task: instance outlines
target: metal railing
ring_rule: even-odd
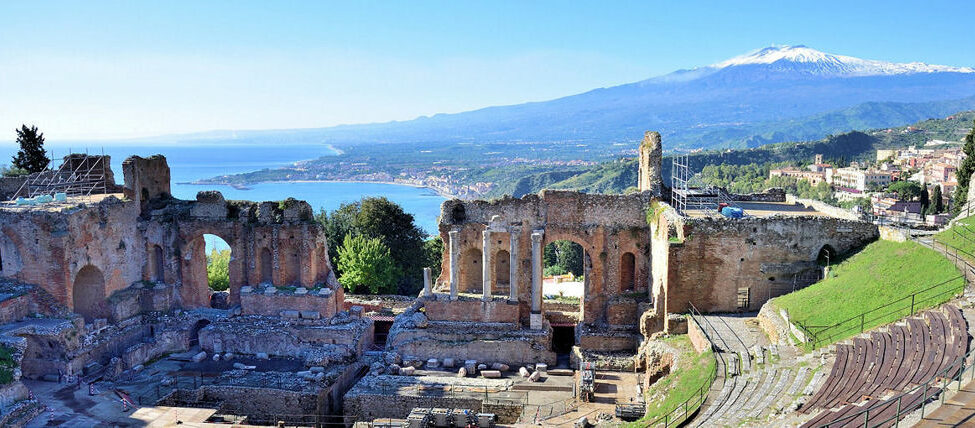
[[[834,324],[825,326],[810,325],[797,321],[793,322],[806,336],[806,343],[815,349],[824,345],[828,345],[851,336],[862,333],[876,326],[893,322],[905,317],[913,315],[918,311],[932,307],[949,300],[953,296],[963,292],[966,287],[965,275],[959,275],[876,308],[865,311],[859,314]]]
[[[961,389],[964,378],[975,381],[975,370],[971,361],[975,355],[975,348],[961,357],[956,358],[951,364],[934,375],[927,381],[911,389],[884,400],[879,400],[874,404],[864,405],[862,409],[856,412],[825,424],[817,425],[818,428],[843,426],[854,423],[869,428],[880,426],[888,426],[892,423],[897,426],[900,420],[914,412],[920,410],[920,418],[924,420],[925,407],[932,398],[940,398],[941,404],[944,404],[946,393],[954,382],[957,390]],[[871,416],[871,412],[882,415],[886,413],[881,411],[881,407],[888,407],[894,402],[895,410],[893,416],[882,417]],[[920,401],[913,397],[920,391],[922,395]]]
[[[715,347],[714,342],[708,335],[702,324],[698,321],[698,317],[703,318],[700,313],[692,304],[690,304],[691,310],[690,318],[699,328],[711,344],[712,356],[715,362],[714,370],[711,370],[706,380],[700,385],[692,396],[685,400],[663,415],[648,423],[648,427],[662,426],[666,428],[674,426],[679,426],[689,420],[701,407],[704,403],[712,386],[717,378],[718,368],[718,359],[724,360],[718,351]]]

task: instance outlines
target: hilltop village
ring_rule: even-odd
[[[291,199],[269,202],[229,201],[216,191],[202,191],[191,201],[171,197],[169,166],[164,156],[130,157],[122,163],[123,183],[118,184],[105,156],[70,155],[60,168],[31,175],[0,208],[0,420],[1,426],[345,426],[349,427],[544,426],[829,426],[927,423],[933,413],[949,421],[965,408],[962,384],[971,379],[970,331],[974,314],[967,292],[972,270],[958,253],[931,236],[917,238],[911,230],[875,224],[847,211],[772,189],[760,193],[729,194],[678,182],[664,186],[661,135],[648,131],[638,147],[636,192],[615,195],[546,190],[518,198],[446,201],[441,208],[438,233],[444,243],[439,277],[427,265],[420,294],[400,299],[347,298],[328,255],[330,243],[307,203]],[[909,296],[910,310],[900,295],[890,307],[883,294],[864,301],[851,287],[835,304],[867,302],[859,311],[827,321],[805,318],[805,307],[853,270],[847,266],[880,251],[920,253],[944,280]],[[559,240],[582,246],[581,296],[575,301],[545,295],[544,247]],[[220,236],[230,246],[229,292],[214,292],[207,284],[206,234]]]

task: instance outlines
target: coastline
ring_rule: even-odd
[[[431,190],[438,195],[446,199],[460,199],[457,196],[441,190],[437,188],[419,184],[384,181],[350,180],[269,180],[252,183],[248,183],[243,185],[221,182],[198,182],[200,181],[175,183],[175,184],[194,185],[214,185],[227,186],[243,190],[250,190],[245,186],[261,183],[348,183],[371,184],[380,184],[404,186]]]

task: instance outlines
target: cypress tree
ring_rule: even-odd
[[[26,170],[30,173],[34,173],[42,171],[46,169],[50,161],[44,148],[44,138],[43,133],[38,132],[38,128],[35,126],[28,127],[22,124],[21,128],[16,130],[17,135],[17,139],[20,149],[13,158],[13,166],[20,169]]]
[[[973,128],[965,138],[964,143],[963,152],[967,155],[966,159],[962,162],[956,173],[957,185],[953,199],[954,210],[957,212],[966,202],[970,183],[969,183],[972,173],[975,172],[975,121],[973,121]]]

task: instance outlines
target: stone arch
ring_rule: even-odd
[[[208,325],[210,324],[210,321],[205,319],[200,319],[195,323],[191,329],[189,339],[189,346],[191,349],[199,345],[199,332]]]
[[[459,290],[470,293],[474,293],[482,290],[483,286],[482,257],[482,252],[480,248],[472,247],[463,252],[461,256],[460,267],[460,278]]]
[[[165,270],[164,253],[162,249],[159,245],[153,245],[150,255],[150,277],[152,281],[163,283],[165,282]]]
[[[816,263],[822,266],[826,266],[831,264],[835,264],[837,255],[836,251],[830,244],[826,244],[821,247],[817,253],[816,258]]]
[[[273,257],[271,251],[266,247],[262,247],[260,250],[258,259],[259,269],[259,279],[260,283],[273,283]]]
[[[99,318],[108,318],[109,314],[108,306],[106,301],[105,280],[103,273],[99,268],[93,265],[86,265],[79,270],[75,277],[72,287],[72,303],[74,312],[83,315],[87,323]]]
[[[636,260],[635,255],[631,252],[625,252],[621,255],[620,266],[620,290],[624,292],[628,291],[632,291],[635,289],[636,277]]]
[[[492,292],[494,294],[502,293],[503,294],[508,292],[508,287],[510,283],[510,254],[506,249],[501,249],[496,251],[493,259],[494,265],[494,269],[493,273],[494,281]]]

